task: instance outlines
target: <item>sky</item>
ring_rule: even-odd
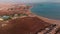
[[[20,3],[18,2],[23,3],[34,3],[45,2],[57,2],[58,3],[59,2],[60,4],[60,0],[0,0],[0,3]]]

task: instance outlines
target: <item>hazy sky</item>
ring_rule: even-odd
[[[60,0],[0,0],[1,3],[5,3],[10,2],[8,3],[15,2],[13,3],[19,2],[24,3],[22,2],[29,3],[33,3],[44,2],[60,2]]]

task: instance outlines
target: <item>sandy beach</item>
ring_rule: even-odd
[[[48,23],[54,24],[58,24],[60,27],[60,20],[58,20],[46,18],[42,16],[36,15],[35,13],[31,13],[35,15],[34,16],[38,17],[38,18],[43,20],[44,21]]]
[[[36,16],[46,22],[53,24],[59,24],[60,26],[60,20],[49,19],[41,16],[37,16],[36,14]]]

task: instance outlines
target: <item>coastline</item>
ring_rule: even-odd
[[[49,19],[41,16],[39,16],[34,13],[31,12],[33,11],[28,11],[32,14],[30,14],[31,16],[29,17],[33,16],[34,17],[35,16],[39,18],[40,19],[41,19],[46,22],[56,24],[60,24],[60,20]],[[5,10],[5,12],[6,12],[6,11]]]
[[[27,13],[31,16],[30,17],[32,16],[33,18],[34,16],[39,18],[40,19],[41,19],[46,22],[53,24],[59,24],[60,26],[60,20],[49,19],[41,16],[36,15],[36,14],[31,11],[28,11],[32,14]],[[4,5],[4,7],[5,7],[5,6]],[[9,7],[10,7],[10,6],[9,5]],[[24,6],[23,5],[23,7],[24,7]],[[32,8],[32,7],[31,6],[31,8]],[[6,12],[6,11],[5,10],[5,12]]]
[[[44,21],[48,23],[60,25],[60,20],[49,19],[41,16],[36,15],[37,18],[38,16],[38,18],[43,20]]]
[[[36,17],[37,17],[42,20],[48,23],[52,24],[56,24],[60,26],[60,20],[57,20],[46,18],[42,16],[36,15],[37,14],[30,12]]]

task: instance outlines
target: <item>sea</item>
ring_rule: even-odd
[[[33,6],[31,10],[33,10],[31,11],[37,15],[45,17],[51,19],[60,20],[60,3],[36,3],[32,4]]]

